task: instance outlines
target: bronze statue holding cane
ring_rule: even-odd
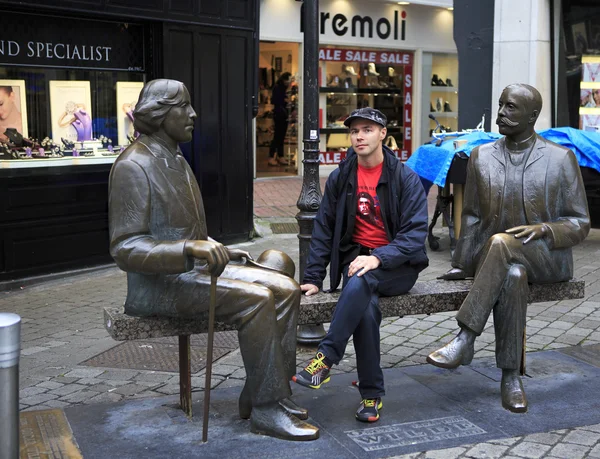
[[[489,316],[493,312],[496,341],[496,364],[502,370],[501,393],[503,407],[513,412],[526,412],[528,404],[519,372],[522,357],[528,293],[528,283],[550,283],[566,281],[573,277],[573,261],[571,247],[583,240],[589,232],[590,222],[585,191],[577,159],[572,151],[546,140],[535,133],[534,126],[542,107],[541,95],[534,87],[524,84],[512,84],[505,88],[500,98],[497,121],[502,138],[491,144],[485,144],[473,150],[469,159],[460,237],[452,261],[453,268],[440,278],[450,280],[474,276],[473,286],[457,314],[460,332],[450,343],[429,355],[426,361],[441,368],[453,368],[470,363],[473,357],[475,338],[481,334]]]
[[[319,429],[305,422],[309,414],[291,400],[290,380],[296,369],[296,329],[301,289],[291,276],[228,261],[252,260],[247,252],[228,248],[208,237],[202,197],[194,174],[179,150],[178,143],[191,141],[196,114],[191,106],[189,93],[182,83],[174,80],[161,79],[148,82],[142,90],[134,112],[134,127],[141,135],[117,159],[111,171],[109,186],[110,251],[118,266],[127,272],[128,290],[124,313],[136,316],[150,316],[193,317],[207,311],[209,303],[211,276],[218,277],[215,301],[215,318],[236,325],[247,377],[238,403],[241,418],[249,419],[252,432],[290,440],[312,440],[319,437]],[[288,273],[293,262],[283,252],[269,251],[267,259]]]

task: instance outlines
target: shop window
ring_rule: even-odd
[[[348,130],[344,123],[352,111],[358,108],[373,107],[385,114],[388,120],[387,130],[388,134],[384,142],[400,159],[405,160],[410,156],[412,137],[412,71],[413,57],[412,53],[400,51],[391,52],[337,47],[339,48],[321,48],[320,53],[320,67],[319,71],[321,154],[320,160],[322,165],[339,163],[346,155],[347,149],[351,146]]]
[[[423,144],[430,139],[434,129],[443,130],[447,132],[456,131],[458,126],[458,59],[455,54],[423,53],[423,95],[422,99],[426,105],[423,109],[423,130],[421,138]],[[428,115],[432,115],[435,119],[431,119]],[[436,120],[440,124],[439,129],[437,125]]]
[[[600,132],[600,25],[600,6],[591,7],[580,1],[574,1],[569,4],[563,3],[563,32],[566,63],[565,67],[566,85],[561,80],[557,81],[559,92],[559,101],[557,109],[557,117],[559,125],[567,124],[572,127],[590,131]],[[568,104],[560,104],[566,97]]]
[[[297,175],[297,159],[299,147],[299,108],[298,59],[299,47],[298,43],[286,42],[261,42],[259,58],[259,109],[256,121],[256,169],[257,177],[288,175]],[[287,86],[282,86],[282,76],[287,82]]]
[[[5,67],[0,69],[0,105],[7,108],[0,110],[0,141],[2,145],[2,159],[44,159],[68,156],[116,156],[121,149],[133,139],[132,111],[144,81],[144,73],[109,71]]]

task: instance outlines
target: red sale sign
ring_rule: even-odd
[[[319,60],[326,61],[352,62],[361,63],[368,63],[372,62],[377,64],[400,65],[412,65],[413,61],[413,54],[409,52],[395,51],[383,51],[361,50],[326,48],[319,49]]]

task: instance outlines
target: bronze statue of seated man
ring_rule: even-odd
[[[239,409],[241,418],[250,418],[251,431],[289,440],[312,440],[318,438],[319,430],[306,422],[307,412],[292,402],[289,382],[296,369],[296,331],[300,297],[300,286],[293,280],[293,262],[283,252],[269,252],[267,261],[277,263],[292,276],[228,262],[251,258],[247,252],[230,249],[208,237],[206,221],[201,193],[193,172],[179,150],[178,143],[191,141],[196,114],[191,105],[188,91],[182,82],[162,79],[148,82],[142,90],[134,112],[134,128],[140,135],[117,159],[111,171],[109,186],[110,251],[118,266],[127,272],[128,290],[125,308],[127,314],[139,316],[193,317],[208,311],[211,274],[218,277],[215,312],[217,319],[236,325],[247,378],[240,397]]]
[[[441,368],[453,368],[470,363],[473,357],[475,338],[481,334],[492,310],[496,339],[496,364],[502,370],[501,393],[503,407],[514,412],[526,412],[527,401],[519,373],[522,356],[529,283],[550,283],[566,281],[573,277],[573,261],[571,247],[583,240],[589,232],[590,222],[585,191],[577,159],[572,151],[546,140],[535,133],[534,126],[542,108],[542,97],[534,87],[523,84],[514,84],[505,88],[500,98],[497,121],[500,133],[506,135],[493,143],[483,145],[473,150],[468,164],[461,232],[452,262],[453,268],[440,278],[451,280],[474,276],[473,286],[457,314],[460,332],[450,343],[429,355],[426,361]]]

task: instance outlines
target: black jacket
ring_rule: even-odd
[[[376,249],[372,254],[381,260],[381,269],[395,269],[408,262],[419,272],[429,265],[425,249],[428,227],[427,199],[421,182],[417,174],[397,159],[389,148],[384,146],[384,166],[376,190],[380,205],[389,244]],[[330,263],[331,290],[335,290],[340,283],[343,266],[351,261],[358,254],[358,246],[352,241],[357,205],[356,179],[358,161],[353,149],[349,149],[347,156],[330,175],[326,184],[325,193],[315,220],[307,264],[302,282],[317,285],[321,290],[327,267]]]

